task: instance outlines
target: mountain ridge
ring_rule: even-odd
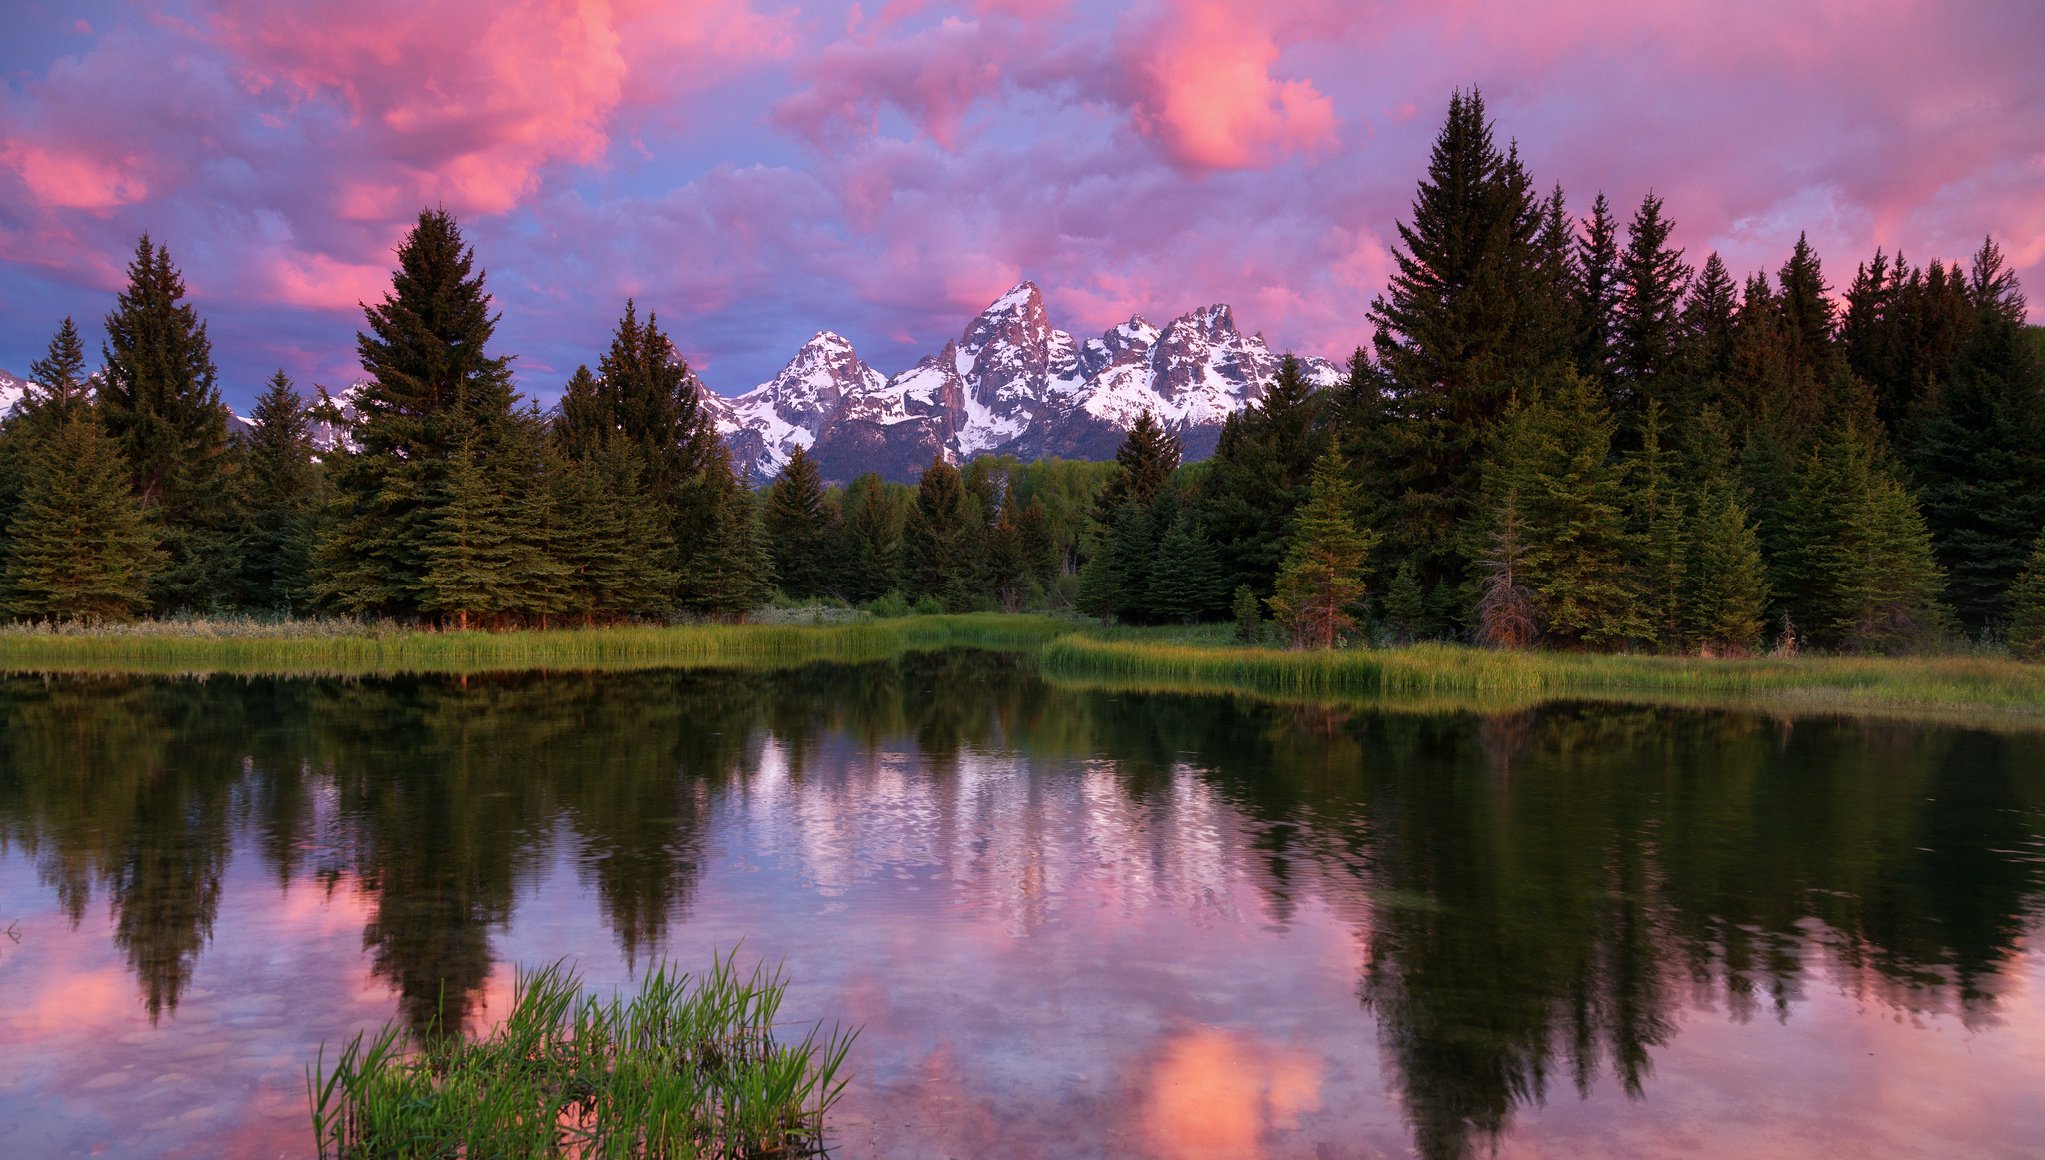
[[[1144,409],[1181,437],[1190,460],[1212,453],[1225,417],[1259,400],[1281,364],[1260,334],[1242,335],[1227,304],[1200,307],[1157,327],[1138,315],[1085,342],[1050,326],[1039,288],[1024,280],[999,297],[940,350],[893,376],[883,376],[858,356],[848,339],[828,330],[811,337],[777,376],[737,396],[720,396],[698,383],[699,392],[738,463],[760,480],[774,476],[797,446],[815,459],[826,481],[843,482],[868,469],[894,481],[910,481],[936,456],[958,463],[981,454],[1110,459],[1125,430]],[[1328,359],[1301,358],[1308,380],[1323,387],[1341,381],[1341,371]]]

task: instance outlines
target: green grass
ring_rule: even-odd
[[[816,661],[854,662],[881,659],[909,650],[966,647],[1025,651],[1072,627],[1071,622],[1052,618],[987,614],[871,619],[836,625],[795,624],[646,626],[491,633],[422,631],[389,624],[336,621],[176,620],[89,628],[16,627],[0,630],[0,670],[22,672],[120,672],[153,674],[326,675],[389,675],[401,673],[464,673],[540,669],[618,669],[692,667],[782,667]]]
[[[1506,709],[1564,698],[1716,705],[1782,711],[1923,717],[2045,726],[2045,667],[1990,657],[1853,658],[1816,656],[1740,660],[1535,652],[1516,653],[1434,644],[1388,649],[1298,652],[1176,640],[1169,634],[1063,634],[1036,652],[1042,671],[1063,683],[1146,691],[1240,692],[1286,700],[1357,701],[1431,709]]]
[[[321,1160],[412,1157],[738,1157],[815,1155],[822,1150],[825,1117],[848,1082],[840,1076],[855,1035],[809,1029],[799,1041],[783,1044],[774,1035],[785,980],[763,968],[741,977],[727,957],[699,980],[658,967],[633,997],[601,999],[585,994],[576,976],[559,965],[519,975],[513,1009],[501,1026],[476,1041],[450,1035],[416,1042],[394,1022],[368,1042],[359,1034],[346,1045],[330,1072],[321,1060],[308,1070],[308,1100]]]
[[[1446,644],[1312,653],[1234,645],[1227,624],[1166,629],[1103,629],[1069,618],[990,613],[855,619],[817,625],[807,610],[779,610],[778,623],[457,633],[348,621],[189,620],[84,628],[0,628],[0,671],[344,676],[560,669],[779,668],[819,661],[850,663],[883,659],[909,651],[963,647],[1034,653],[1045,675],[1063,684],[1130,690],[1226,692],[1289,700],[1368,701],[1388,708],[1503,710],[1561,698],[1714,705],[1796,713],[1844,713],[2045,727],[2045,667],[1988,656],[1759,658],[1747,660],[1553,653],[1505,653]]]

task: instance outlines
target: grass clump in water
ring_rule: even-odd
[[[825,1116],[844,1091],[844,1062],[856,1033],[808,1031],[800,1041],[784,1045],[773,1033],[786,981],[763,966],[742,977],[727,956],[699,980],[658,966],[632,998],[585,995],[577,975],[559,964],[519,975],[513,1009],[502,1025],[478,1040],[452,1035],[415,1040],[395,1022],[368,1041],[359,1033],[328,1072],[322,1063],[307,1071],[312,1121],[321,1160],[393,1157],[734,1157],[811,1156],[822,1152]]]

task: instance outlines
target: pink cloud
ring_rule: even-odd
[[[775,104],[774,120],[821,144],[829,129],[842,126],[866,135],[877,133],[879,108],[890,105],[914,121],[918,129],[946,148],[955,148],[965,114],[975,102],[993,93],[1001,83],[1001,59],[1008,52],[1010,29],[948,16],[932,27],[898,39],[861,38],[827,45],[810,65],[811,86]],[[881,30],[892,26],[890,8],[876,24]]]
[[[1270,72],[1282,49],[1261,13],[1284,7],[1229,0],[1175,0],[1128,41],[1128,67],[1141,94],[1131,110],[1135,124],[1144,135],[1160,140],[1173,158],[1186,166],[1208,169],[1243,169],[1263,166],[1292,153],[1313,155],[1337,148],[1337,118],[1332,100],[1309,80],[1278,79]]]

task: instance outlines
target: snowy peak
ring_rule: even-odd
[[[794,446],[807,447],[827,479],[842,481],[868,469],[898,480],[912,479],[935,455],[956,462],[987,453],[1104,458],[1111,455],[1125,428],[1146,410],[1184,437],[1191,458],[1210,452],[1225,417],[1261,398],[1281,363],[1259,335],[1241,335],[1230,307],[1219,303],[1191,311],[1160,328],[1139,316],[1082,343],[1051,326],[1042,293],[1027,280],[1005,292],[969,322],[957,340],[885,380],[857,357],[848,341],[827,330],[810,339],[775,379],[733,399],[706,398],[736,456],[761,480],[776,475]],[[1335,382],[1340,372],[1324,359],[1304,359],[1309,378],[1318,385]]]
[[[31,383],[25,378],[0,369],[0,418],[5,418],[22,399]]]

